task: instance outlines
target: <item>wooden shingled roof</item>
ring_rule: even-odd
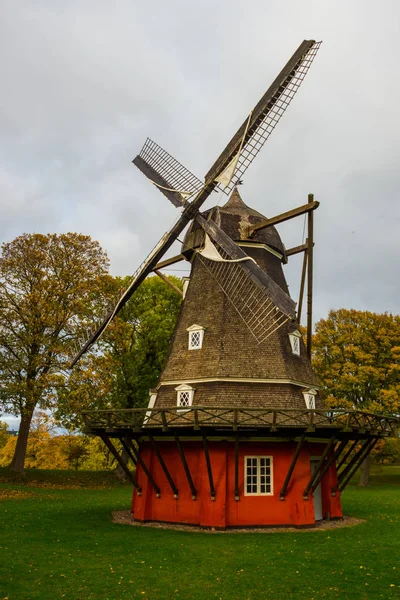
[[[240,385],[240,398],[245,397],[247,385],[249,399],[254,397],[254,406],[288,405],[293,397],[293,408],[304,406],[301,390],[318,386],[318,382],[312,370],[304,343],[300,340],[300,356],[294,355],[288,335],[299,328],[296,322],[288,322],[259,345],[227,297],[197,255],[193,253],[190,281],[171,343],[168,357],[158,385],[158,395],[156,406],[170,405],[173,400],[170,387],[186,382],[197,382],[197,388],[202,387],[202,393],[194,396],[194,404],[215,404],[219,398],[221,403],[226,404],[226,398],[232,396],[233,384]],[[270,276],[288,293],[288,289],[282,268],[284,258],[284,247],[274,226],[258,231],[251,239],[252,246],[244,248]],[[224,207],[211,209],[213,219],[237,242],[246,242],[246,227],[266,218],[244,204],[236,189]],[[188,348],[188,328],[195,324],[205,328],[202,348],[194,350]],[[279,389],[282,396],[282,402],[278,402],[276,393]],[[203,384],[210,388],[209,402]],[[278,386],[274,392],[269,391],[273,382]],[[293,385],[297,388],[298,392],[294,392]]]

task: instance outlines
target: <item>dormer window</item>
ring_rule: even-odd
[[[300,356],[300,345],[301,333],[297,330],[289,334],[289,337],[293,354]]]
[[[316,393],[317,393],[315,389],[310,389],[302,392],[305,400],[305,402],[307,409],[315,409],[316,407]]]
[[[197,350],[202,348],[203,341],[205,328],[199,325],[194,324],[187,329],[189,337],[188,340],[188,350]]]
[[[174,389],[177,391],[177,407],[183,409],[187,409],[191,407],[193,402],[194,392],[195,391],[189,384],[183,384]]]

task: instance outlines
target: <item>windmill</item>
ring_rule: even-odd
[[[100,323],[92,327],[83,343],[72,360],[71,367],[75,365],[84,353],[98,340],[109,324],[135,292],[148,275],[161,266],[160,261],[189,223],[195,219],[199,223],[220,256],[226,260],[226,268],[214,268],[211,272],[230,298],[235,296],[234,304],[237,311],[248,326],[257,341],[261,341],[290,319],[296,318],[294,301],[276,285],[272,278],[260,269],[232,239],[222,231],[212,219],[206,221],[200,214],[201,207],[213,191],[217,189],[229,195],[246,171],[269,137],[286,110],[305,77],[322,43],[309,40],[303,41],[206,174],[203,182],[194,175],[152,140],[147,139],[140,153],[133,162],[174,205],[182,209],[181,215],[171,229],[163,235],[153,250],[133,274],[129,285],[120,295],[113,306],[107,310]],[[304,212],[315,209],[317,203],[311,203]]]
[[[395,431],[396,419],[353,411],[325,411],[318,393],[318,382],[311,368],[312,281],[313,269],[313,211],[319,206],[310,194],[307,204],[268,219],[244,203],[236,187],[279,121],[305,77],[320,46],[320,42],[304,40],[201,181],[152,140],[148,139],[133,163],[182,213],[133,275],[130,283],[97,325],[92,328],[73,359],[72,366],[89,350],[150,273],[161,274],[160,270],[184,259],[191,262],[191,273],[165,366],[155,389],[151,391],[147,408],[139,409],[87,411],[83,414],[87,432],[101,437],[134,486],[132,510],[135,520],[175,522],[222,528],[233,526],[284,525],[310,526],[323,517],[341,518],[340,495],[360,464],[380,438]],[[301,215],[308,215],[308,236],[305,244],[286,250],[274,225]],[[304,252],[298,311],[290,296],[282,267],[289,256]],[[307,275],[307,352],[298,327]],[[201,212],[202,205],[215,189],[230,196],[226,204]],[[165,254],[187,227],[180,255],[165,259]],[[119,451],[113,440],[118,439],[125,453]],[[128,466],[131,461],[136,467],[134,474]]]

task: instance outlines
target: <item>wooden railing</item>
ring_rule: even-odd
[[[202,428],[211,428],[232,430],[251,429],[265,429],[273,432],[288,428],[302,428],[309,431],[322,428],[337,428],[343,431],[374,434],[384,436],[395,435],[400,426],[400,418],[358,411],[315,409],[273,409],[238,407],[225,408],[217,407],[196,406],[185,409],[175,407],[165,408],[110,409],[93,411],[86,411],[82,413],[85,425],[88,431],[95,433],[100,430],[128,430],[144,433],[148,429],[165,431],[176,428],[189,428],[195,430]]]

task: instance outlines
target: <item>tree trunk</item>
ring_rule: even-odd
[[[117,463],[117,465],[114,471],[114,474],[116,478],[120,481],[127,481],[127,476],[125,472],[121,466]],[[129,459],[129,456],[125,449],[122,449],[122,457],[125,463],[127,463]]]
[[[20,424],[17,441],[13,458],[10,465],[10,468],[17,473],[23,474],[24,470],[24,466],[27,448],[28,439],[32,417],[33,415],[34,409],[28,409],[22,413]]]
[[[370,463],[370,453],[363,462],[360,468],[360,477],[359,486],[366,487],[369,485]]]

